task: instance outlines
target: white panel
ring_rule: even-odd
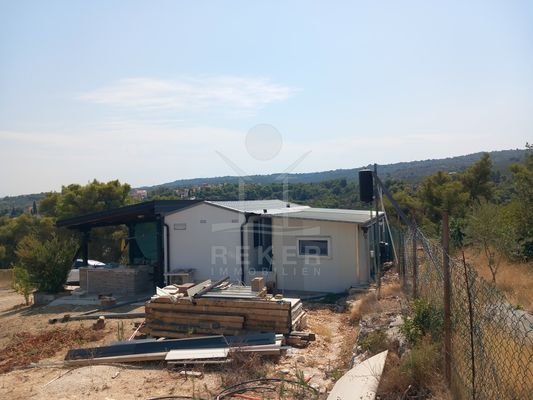
[[[293,219],[274,218],[273,222],[274,238],[274,260],[276,268],[276,276],[279,288],[289,290],[298,290],[324,292],[342,292],[355,285],[360,283],[357,274],[357,263],[355,247],[356,243],[356,224],[326,221],[299,220]],[[297,255],[298,240],[304,237],[330,237],[331,255],[327,257],[303,257]]]
[[[245,218],[238,212],[207,204],[202,203],[195,206],[178,211],[165,217],[165,222],[171,226],[175,224],[186,224],[186,230],[170,230],[170,271],[178,269],[187,269],[191,268],[195,270],[194,280],[219,279],[229,276],[231,281],[241,281],[240,250],[240,227]]]
[[[190,349],[170,350],[167,354],[165,358],[166,361],[188,360],[199,359],[224,358],[226,358],[229,352],[229,348],[211,348],[207,349]]]

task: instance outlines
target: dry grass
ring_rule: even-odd
[[[37,334],[32,334],[25,332],[16,334],[8,345],[0,351],[0,373],[5,373],[10,371],[17,367],[29,365],[29,364],[54,355],[59,351],[66,348],[85,343],[100,340],[105,334],[101,331],[95,331],[89,328],[82,328],[75,329],[57,329]]]
[[[530,341],[525,340],[526,332],[516,332],[516,337],[510,335],[496,326],[486,326],[482,335],[477,335],[475,339],[475,362],[477,373],[478,396],[503,399],[517,399],[528,398],[528,394],[533,393],[533,381],[530,375],[530,364],[533,357],[533,348]],[[457,374],[468,382],[471,374],[470,365],[467,361],[467,364],[457,363]],[[465,349],[456,345],[456,353],[453,359],[469,361],[461,351]],[[469,382],[464,385],[469,388]],[[459,339],[454,339],[456,344]]]
[[[341,362],[335,367],[342,369],[348,368],[352,357],[353,348],[357,338],[358,330],[350,330],[345,336],[343,340],[340,343],[338,360]]]
[[[392,400],[408,398],[416,398],[450,400],[452,399],[442,376],[438,371],[438,367],[440,364],[439,348],[427,338],[423,340],[401,359],[393,352],[389,352],[386,363],[385,368],[378,390],[379,398],[383,400]]]
[[[267,357],[262,357],[256,353],[240,352],[234,352],[231,356],[231,362],[215,367],[215,370],[219,370],[220,373],[221,387],[228,387],[249,380],[267,377],[273,369],[275,363],[269,362]]]
[[[394,282],[383,286],[382,287],[380,291],[380,295],[382,298],[393,297],[399,297],[403,296],[401,285],[399,282]]]
[[[508,301],[528,311],[533,312],[533,290],[530,289],[533,287],[533,263],[521,263],[511,262],[504,259],[501,263],[499,270],[496,276],[496,286],[505,293]],[[492,282],[492,276],[486,260],[482,254],[479,254],[472,250],[468,250],[466,253],[468,261],[473,265],[480,276],[488,282]]]
[[[365,294],[362,298],[355,301],[352,306],[350,314],[350,321],[355,324],[359,322],[363,316],[370,314],[378,313],[383,311],[383,308],[379,301],[375,292],[370,292]],[[385,290],[385,286],[382,290]]]
[[[316,323],[310,322],[309,325],[309,329],[324,340],[327,344],[332,342],[333,335],[331,330],[327,325],[320,323]]]

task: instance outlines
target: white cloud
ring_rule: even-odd
[[[225,76],[208,76],[206,77],[186,77],[170,80],[143,77],[123,79],[109,85],[92,90],[80,95],[79,98],[85,101],[104,105],[130,108],[138,110],[156,111],[195,112],[218,108],[248,112],[252,112],[268,104],[285,100],[294,94],[295,90],[287,86],[273,83],[268,78],[260,78]]]

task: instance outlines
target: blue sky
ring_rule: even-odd
[[[460,155],[479,151],[520,148],[533,138],[533,7],[529,1],[379,1],[254,1],[0,1],[0,196],[60,189],[62,184],[118,179],[136,186],[156,184],[181,178],[280,172],[289,169],[295,172],[314,171]],[[266,148],[267,157],[257,157]]]

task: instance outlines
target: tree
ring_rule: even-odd
[[[533,146],[526,144],[528,152],[523,163],[518,164],[511,166],[513,190],[513,196],[509,207],[512,211],[512,220],[516,229],[517,240],[521,247],[520,253],[524,259],[529,260],[533,259]]]
[[[85,186],[74,184],[62,187],[61,193],[47,193],[39,204],[40,214],[50,216],[57,219],[63,219],[120,207],[127,204],[132,200],[129,196],[130,184],[121,184],[117,179],[106,183],[95,180]],[[125,227],[105,227],[92,229],[90,241],[91,257],[104,261],[116,261],[121,255],[120,241],[113,240],[117,237],[122,237],[127,235]]]
[[[468,219],[468,225],[466,230],[469,241],[477,250],[483,253],[487,261],[487,264],[491,272],[493,283],[496,283],[496,276],[499,270],[501,264],[501,260],[504,255],[513,245],[513,236],[512,228],[506,219],[503,207],[492,203],[482,202],[474,208],[473,212]]]
[[[462,183],[465,191],[469,194],[469,202],[479,204],[483,199],[489,202],[492,198],[494,190],[494,185],[491,179],[492,171],[492,162],[489,153],[483,153],[482,158],[459,175],[459,179]]]
[[[442,213],[446,211],[453,218],[462,216],[468,199],[468,195],[459,181],[452,179],[448,173],[440,171],[435,174],[428,177],[422,182],[416,194],[421,200],[425,215],[433,224],[435,232],[439,231],[438,226],[442,217]]]
[[[35,218],[26,213],[14,218],[0,218],[0,243],[3,250],[0,250],[0,268],[8,268],[14,265],[19,265],[16,253],[17,244],[26,236],[32,234],[40,240],[44,240],[49,237],[51,233],[55,230],[53,218]]]
[[[54,231],[47,240],[43,241],[38,239],[34,234],[27,235],[18,243],[16,252],[22,267],[28,272],[29,278],[29,282],[39,290],[49,293],[56,293],[62,290],[72,265],[72,258],[77,245],[72,238],[61,239]]]
[[[120,207],[126,205],[129,201],[129,193],[131,189],[130,184],[122,184],[117,180],[110,181],[106,183],[93,180],[94,181],[84,186],[77,184],[73,184],[62,187],[61,193],[48,192],[39,204],[41,214],[55,217],[61,219],[73,217],[91,213]]]
[[[30,295],[32,292],[34,287],[31,283],[29,273],[25,268],[17,266],[13,268],[13,277],[12,288],[18,293],[24,296],[25,301],[25,305],[28,306],[30,302]]]

